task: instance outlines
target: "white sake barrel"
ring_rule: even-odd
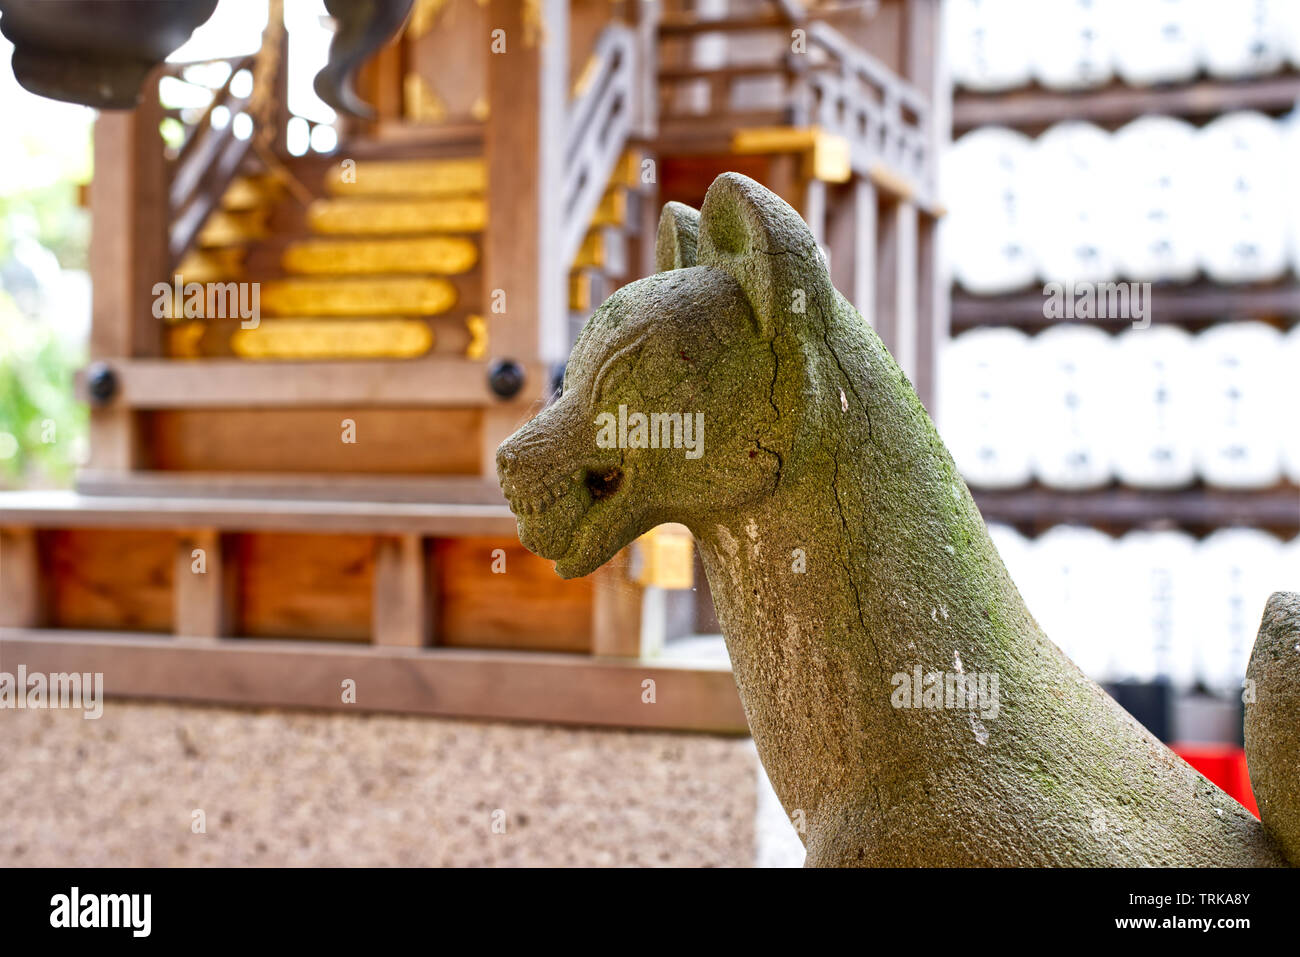
[[[1286,8],[1295,0],[1196,0],[1194,20],[1199,39],[1200,58],[1207,71],[1215,77],[1231,78],[1264,74],[1276,71],[1282,66],[1287,52],[1288,14]]]
[[[1032,41],[1029,46],[1032,73],[1042,86],[1055,89],[1079,89],[1100,86],[1109,81],[1113,75],[1114,20],[1110,14],[1109,5],[1095,0],[1059,0],[1051,3],[1038,3],[1033,6]]]
[[[1194,351],[1196,375],[1199,433],[1196,452],[1197,470],[1208,484],[1228,488],[1259,488],[1273,485],[1281,479],[1281,430],[1295,426],[1281,406],[1279,358],[1283,339],[1277,330],[1263,323],[1252,321],[1222,324],[1197,335]]]
[[[1030,140],[1022,134],[998,127],[985,127],[960,137],[945,154],[941,165],[941,194],[948,211],[940,226],[945,258],[957,282],[972,293],[989,294],[1017,290],[1033,283],[1037,272],[1031,241],[1033,235],[1027,190],[1035,155]]]
[[[1296,419],[1300,414],[1300,323],[1286,336],[1282,353],[1279,379],[1283,393],[1279,411],[1280,433],[1285,471],[1292,483],[1300,486],[1300,425],[1296,425]]]
[[[1032,244],[1037,259],[1039,275],[1045,281],[1104,281],[1114,277],[1115,155],[1111,135],[1093,124],[1073,121],[1055,125],[1035,141],[1031,184]]]
[[[1300,111],[1293,111],[1280,125],[1285,168],[1293,173],[1285,177],[1285,190],[1284,197],[1289,249],[1289,267],[1294,275],[1300,276],[1300,176],[1294,175],[1294,171],[1300,170]],[[1296,3],[1297,15],[1300,18],[1300,3]]]
[[[1091,326],[1064,325],[1050,328],[1032,340],[1033,378],[1030,422],[1032,435],[1031,458],[1034,474],[1049,487],[1074,490],[1102,486],[1111,480],[1111,445],[1113,432],[1122,425],[1114,415],[1114,345],[1106,334]]]
[[[1200,131],[1200,147],[1193,156],[1199,195],[1195,233],[1202,267],[1214,281],[1228,283],[1275,279],[1284,273],[1288,265],[1288,229],[1286,201],[1288,175],[1284,160],[1282,135],[1276,122],[1256,112],[1237,112],[1218,118]]]
[[[1031,362],[1028,341],[1024,334],[1009,328],[974,329],[946,343],[941,355],[937,415],[939,430],[961,474],[972,487],[1005,488],[1024,485],[1030,478],[1030,444],[1032,437],[1027,419],[1030,399],[1025,390],[1027,369]]]
[[[1115,223],[1112,241],[1118,275],[1124,279],[1184,281],[1194,278],[1199,267],[1196,234],[1200,205],[1194,166],[1191,159],[1199,145],[1195,130],[1189,123],[1169,117],[1147,116],[1130,122],[1114,134],[1112,141],[1115,152]]]
[[[1030,601],[1029,596],[1035,589],[1034,585],[1037,568],[1033,544],[1012,526],[997,522],[988,524],[988,532],[1010,576],[1028,605]],[[1030,605],[1031,614],[1034,608]]]
[[[1115,671],[1120,679],[1147,681],[1167,678],[1176,688],[1187,688],[1195,684],[1197,668],[1197,619],[1196,544],[1189,534],[1170,530],[1152,531],[1139,530],[1126,534],[1116,542],[1115,580],[1119,596],[1117,620],[1129,639],[1116,656]]]
[[[946,0],[944,12],[946,58],[953,84],[973,90],[992,91],[1009,89],[1027,84],[1031,77],[1030,48],[1033,42],[1028,30],[1031,10],[1037,5],[1036,0]]]
[[[1115,608],[1113,581],[1114,541],[1103,533],[1093,528],[1074,526],[1056,526],[1036,539],[1032,545],[1039,572],[1033,579],[1035,594],[1027,599],[1034,615],[1047,634],[1090,678],[1100,681],[1113,677],[1114,663],[1126,639],[1118,630],[1111,611]]]
[[[1196,476],[1196,450],[1200,425],[1198,421],[1198,391],[1204,386],[1195,376],[1193,337],[1180,327],[1154,325],[1146,329],[1128,329],[1114,339],[1115,355],[1114,375],[1110,380],[1120,418],[1110,432],[1113,464],[1117,478],[1126,485],[1141,488],[1174,488],[1190,484]]]
[[[1230,528],[1214,532],[1200,544],[1197,557],[1199,643],[1198,674],[1208,688],[1225,693],[1237,693],[1240,689],[1268,596],[1284,584],[1283,548],[1279,540],[1258,529]]]
[[[1111,0],[1104,5],[1107,16],[1106,28],[1112,47],[1116,72],[1126,83],[1137,86],[1190,80],[1199,70],[1199,37],[1193,14],[1194,0]]]

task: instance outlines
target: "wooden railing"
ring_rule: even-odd
[[[815,59],[806,76],[811,96],[806,120],[846,138],[850,144],[850,156],[854,171],[866,176],[881,166],[904,181],[913,192],[929,193],[933,190],[936,159],[927,148],[930,106],[924,95],[824,21],[815,21],[808,25],[809,54]]]
[[[637,76],[635,31],[617,24],[605,28],[596,42],[593,53],[594,64],[589,82],[570,106],[567,121],[564,153],[562,262],[571,264],[578,251],[632,129]]]
[[[235,119],[242,114],[251,116],[249,110],[254,93],[236,97],[231,87],[241,72],[252,69],[254,56],[224,60],[231,68],[223,84],[212,91],[211,100],[196,121],[186,125],[186,135],[174,158],[170,159],[168,252],[171,269],[175,269],[185,255],[194,245],[200,232],[244,162],[254,142],[254,131],[242,138],[235,134]],[[167,64],[164,74],[180,78],[185,68],[194,64]],[[214,126],[213,119],[219,108],[225,113],[226,121]]]
[[[661,129],[667,134],[712,135],[746,127],[773,125],[805,126],[816,125],[849,141],[852,167],[860,176],[886,172],[907,189],[925,196],[932,192],[936,159],[926,147],[930,108],[925,95],[824,20],[810,18],[798,21],[779,11],[743,20],[667,21],[659,27],[661,37],[681,39],[717,33],[765,38],[775,53],[761,61],[661,68],[659,78]],[[791,48],[791,29],[805,30],[806,49],[795,53]]]

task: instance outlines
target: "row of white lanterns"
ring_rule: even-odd
[[[1113,337],[1090,325],[1057,325],[1032,338],[1013,328],[976,328],[947,342],[941,358],[937,415],[940,430],[962,474],[973,487],[1019,488],[1035,477],[1048,487],[1077,490],[1101,487],[1114,480],[1138,488],[1179,488],[1199,478],[1212,486],[1235,489],[1264,489],[1287,479],[1300,485],[1300,325],[1287,334],[1259,321],[1218,324],[1195,336],[1176,326],[1133,327]]]
[[[1115,540],[1097,529],[1059,525],[1030,541],[1009,526],[992,524],[990,534],[1030,610],[1047,634],[1088,676],[1100,681],[1166,679],[1180,689],[1199,683],[1218,693],[1239,692],[1268,595],[1277,590],[1300,591],[1300,538],[1283,541],[1264,531],[1242,528],[1224,528],[1199,541],[1179,531],[1132,531]]]
[[[1043,281],[1188,281],[1202,273],[1219,284],[1274,280],[1292,271],[1300,275],[1300,177],[1300,123],[1247,111],[1226,114],[1200,129],[1174,117],[1140,117],[1112,134],[1084,121],[1058,123],[1036,139],[999,126],[982,127],[958,139],[943,157],[941,190],[949,212],[944,225],[944,254],[957,283],[978,295],[1009,292]]]
[[[1094,88],[1117,79],[1134,86],[1187,81],[1202,73],[1227,79],[1268,74],[1290,65],[1300,66],[1300,5],[1293,0],[945,0],[946,49],[954,84],[984,92],[1012,89],[1035,82],[1052,89]]]

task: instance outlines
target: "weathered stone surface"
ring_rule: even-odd
[[[1245,745],[1254,795],[1266,828],[1278,839],[1291,863],[1300,865],[1300,751],[1295,733],[1300,722],[1300,593],[1274,593],[1267,604],[1247,672]]]
[[[762,759],[786,811],[803,819],[810,865],[1272,865],[1285,863],[1279,845],[1246,810],[1169,751],[1084,675],[1042,634],[1009,578],[968,490],[908,381],[873,331],[833,287],[813,237],[793,209],[751,179],[726,173],[711,186],[699,216],[696,264],[689,259],[696,219],[681,207],[668,210],[661,225],[660,263],[679,266],[622,288],[591,318],[573,350],[562,397],[500,447],[497,466],[526,546],[551,560],[564,578],[589,574],[640,533],[669,520],[689,526],[699,544],[749,722]],[[596,417],[631,411],[704,413],[704,451],[695,460],[672,448],[601,448]],[[922,673],[997,677],[996,707],[896,707],[900,678]]]

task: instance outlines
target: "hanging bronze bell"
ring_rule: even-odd
[[[145,78],[152,68],[181,46],[214,11],[218,0],[0,0],[0,32],[14,44],[13,68],[16,79],[27,90],[38,95],[104,109],[132,109],[138,104]]]

